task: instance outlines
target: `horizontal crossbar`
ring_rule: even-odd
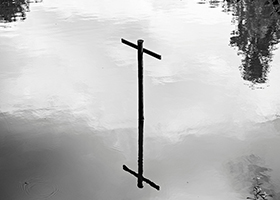
[[[143,181],[147,183],[152,187],[153,187],[158,190],[160,190],[160,186],[157,185],[148,179],[144,177],[143,176]],[[127,167],[128,166],[123,165],[123,169],[128,172],[135,176],[137,178],[138,178],[138,174],[132,170]]]
[[[151,51],[147,49],[143,48],[143,52],[160,60],[161,60],[161,55],[158,54]],[[136,49],[138,49],[138,45],[135,44],[128,41],[124,39],[121,39],[121,42],[127,45]]]

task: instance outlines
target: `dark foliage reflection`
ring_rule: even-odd
[[[240,68],[241,73],[244,80],[249,81],[254,85],[259,84],[266,83],[268,74],[273,56],[273,50],[275,50],[280,38],[280,5],[278,0],[231,0],[215,1],[209,1],[210,7],[216,7],[221,6],[223,11],[228,13],[232,13],[233,17],[232,23],[236,24],[236,30],[232,31],[230,39],[230,46],[237,48],[238,54],[242,56],[242,64]]]
[[[232,187],[236,190],[240,192],[245,192],[251,194],[245,199],[258,200],[266,200],[279,199],[280,194],[277,188],[274,184],[270,175],[273,170],[264,166],[264,161],[258,156],[252,154],[247,156],[243,156],[235,159],[234,161],[230,161],[227,165],[228,174],[231,178]]]
[[[42,0],[29,1],[23,0],[0,0],[0,23],[7,23],[14,22],[20,20],[25,20],[26,18],[26,12],[29,12],[30,10],[30,3],[35,3],[42,2]]]

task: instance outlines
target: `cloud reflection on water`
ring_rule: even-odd
[[[267,162],[274,171],[275,182],[279,177],[279,162],[274,160],[279,149],[278,141],[279,131],[279,70],[275,68],[270,80],[271,87],[254,91],[245,86],[236,67],[240,61],[233,50],[227,46],[231,26],[228,21],[230,17],[214,10],[209,11],[205,8],[183,1],[170,8],[171,2],[166,1],[164,6],[160,2],[136,1],[125,7],[115,0],[106,7],[107,1],[85,1],[80,2],[76,1],[49,1],[41,4],[34,13],[36,17],[27,19],[18,29],[18,34],[12,36],[8,33],[9,39],[1,40],[0,52],[5,52],[6,58],[0,61],[2,65],[0,90],[1,102],[1,143],[1,169],[4,175],[1,185],[5,190],[3,196],[9,198],[17,198],[23,195],[23,191],[13,190],[27,180],[38,177],[42,180],[53,184],[58,190],[52,199],[125,199],[171,199],[175,198],[220,199],[243,199],[248,196],[233,189],[223,164],[240,156],[254,154],[258,155]],[[145,40],[144,46],[163,55],[163,60],[159,62],[145,56],[145,112],[146,121],[145,142],[145,174],[161,185],[163,192],[157,193],[148,187],[138,191],[135,178],[126,174],[121,168],[124,163],[136,170],[137,144],[136,136],[137,118],[137,103],[136,84],[137,72],[134,52],[120,43],[122,37],[134,41],[141,37]],[[24,196],[23,200],[30,200],[30,196]]]
[[[136,130],[126,129],[105,130],[101,131],[95,130],[88,126],[87,122],[65,111],[43,118],[34,117],[26,112],[18,113],[17,117],[6,114],[1,114],[1,136],[5,137],[5,145],[1,145],[1,157],[2,163],[1,167],[2,177],[1,186],[6,191],[1,193],[2,197],[11,198],[34,199],[41,195],[46,195],[53,187],[55,192],[50,199],[75,199],[110,198],[121,199],[125,198],[142,199],[169,199],[173,197],[180,199],[187,198],[212,199],[243,199],[247,192],[234,191],[228,179],[229,174],[226,163],[247,153],[256,154],[261,158],[266,158],[266,162],[274,169],[278,164],[274,162],[275,154],[279,149],[278,140],[273,136],[264,140],[269,144],[261,149],[257,147],[262,141],[261,137],[253,139],[240,140],[222,136],[225,130],[222,126],[203,130],[210,132],[215,131],[217,135],[206,134],[202,137],[195,135],[190,135],[175,143],[160,137],[154,139],[147,137],[145,141],[144,161],[144,175],[161,183],[162,192],[158,193],[147,186],[141,191],[136,186],[136,179],[128,175],[122,169],[122,164],[126,163],[136,170],[137,151]],[[36,183],[43,183],[34,187],[33,193],[27,194],[20,188],[25,181],[35,185],[34,180],[38,180]],[[232,184],[240,188],[245,182],[241,180]],[[272,181],[277,181],[277,171]],[[4,118],[8,123],[3,123]],[[250,144],[248,149],[249,140]]]

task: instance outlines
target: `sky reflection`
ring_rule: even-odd
[[[38,178],[47,186],[35,190],[36,194],[49,195],[52,187],[56,193],[50,199],[84,200],[95,199],[229,199],[245,199],[248,195],[253,182],[248,179],[236,180],[236,177],[245,176],[251,173],[246,171],[249,165],[272,168],[272,182],[275,186],[274,193],[279,192],[279,163],[275,152],[279,152],[280,111],[279,70],[278,66],[280,62],[279,51],[275,49],[270,71],[267,75],[267,81],[261,89],[248,87],[250,82],[244,80],[238,68],[242,62],[235,49],[230,46],[231,33],[236,27],[231,23],[232,15],[222,12],[223,8],[210,9],[208,4],[199,4],[195,1],[158,1],[154,0],[134,1],[48,0],[32,6],[32,10],[24,22],[15,22],[12,29],[0,28],[0,98],[0,123],[1,127],[0,142],[0,150],[4,163],[0,168],[0,173],[5,172],[4,179],[0,186],[7,188],[2,196],[15,200],[24,194],[23,189],[14,192],[14,188]],[[126,174],[121,167],[126,164],[133,169],[137,169],[137,72],[136,51],[120,43],[121,37],[133,42],[141,38],[145,40],[144,47],[162,55],[162,61],[144,55],[145,83],[145,175],[160,185],[162,189],[161,194],[148,187],[138,191],[135,178]],[[229,171],[240,163],[244,168],[243,174],[238,170]],[[22,200],[36,199],[37,197],[27,194]],[[254,154],[257,161],[247,160]],[[242,186],[243,190],[237,190]]]
[[[144,46],[162,55],[164,60],[160,61],[144,56],[145,73],[146,125],[152,130],[156,130],[164,124],[160,131],[167,132],[180,131],[216,123],[224,123],[228,120],[232,120],[242,123],[274,120],[279,111],[278,100],[279,94],[275,93],[279,78],[270,77],[270,86],[264,91],[252,91],[245,86],[236,67],[240,61],[233,50],[228,46],[228,39],[232,26],[229,22],[231,17],[217,10],[208,8],[195,2],[184,3],[180,8],[173,6],[168,11],[163,3],[157,11],[157,3],[145,1],[141,3],[140,9],[136,9],[136,4],[129,4],[137,10],[131,17],[139,18],[137,12],[142,13],[141,8],[147,17],[133,23],[128,19],[124,21],[123,16],[128,13],[119,14],[114,4],[110,4],[105,8],[114,10],[114,19],[102,13],[105,3],[99,2],[97,6],[89,6],[91,1],[85,1],[84,4],[71,1],[61,1],[57,4],[51,1],[41,3],[33,13],[43,17],[32,18],[21,25],[20,34],[1,42],[9,46],[21,59],[17,61],[7,60],[5,65],[14,65],[15,69],[10,74],[11,78],[3,79],[2,84],[2,111],[10,111],[20,109],[40,109],[45,107],[55,109],[62,107],[67,108],[85,117],[94,119],[93,125],[110,129],[117,128],[134,127],[136,122],[136,65],[135,52],[120,43],[120,38],[125,38],[135,42],[140,36],[145,39]],[[59,18],[59,13],[66,12],[83,15],[85,8],[93,9],[92,13],[97,17],[85,21],[77,16],[70,19]],[[120,9],[127,9],[119,4]],[[17,44],[14,48],[9,44]],[[10,73],[2,73],[5,77]],[[54,10],[48,9],[55,5]],[[277,74],[276,68],[273,74]]]

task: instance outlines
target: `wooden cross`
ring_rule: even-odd
[[[143,176],[143,141],[144,119],[144,113],[143,92],[143,53],[145,53],[158,59],[161,59],[161,55],[155,53],[147,49],[143,48],[143,44],[144,40],[139,39],[137,42],[137,45],[128,41],[124,39],[121,39],[121,42],[125,44],[138,50],[138,94],[139,102],[138,121],[138,173],[135,172],[127,167],[127,166],[123,165],[123,169],[128,172],[135,176],[137,179],[137,185],[139,188],[143,188],[143,181],[147,183],[151,186],[158,190],[160,190],[160,186],[157,185],[148,179],[144,177]]]

